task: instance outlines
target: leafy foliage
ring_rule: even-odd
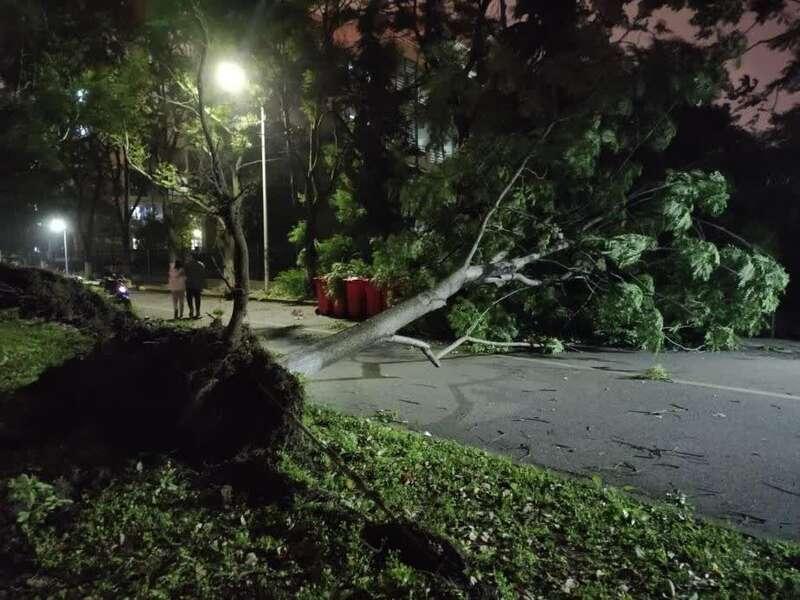
[[[282,271],[270,283],[269,294],[269,298],[291,300],[297,300],[307,297],[308,293],[308,288],[305,270],[296,268]]]
[[[333,268],[336,263],[345,263],[353,259],[357,256],[357,250],[353,238],[342,234],[337,234],[326,239],[317,242],[317,250],[319,258],[319,269],[322,274],[329,273]]]
[[[464,297],[457,300],[449,310],[447,316],[448,322],[456,337],[469,335],[476,338],[499,342],[506,342],[515,341],[519,333],[515,321],[511,315],[499,304],[488,309],[480,310],[472,300]],[[478,344],[471,344],[468,348],[474,352],[497,352],[497,346]]]
[[[604,253],[621,268],[626,268],[638,263],[644,252],[653,248],[655,244],[655,240],[647,236],[638,234],[622,234],[606,240],[607,249]]]
[[[28,475],[23,474],[8,481],[8,498],[13,508],[17,522],[26,534],[31,535],[44,526],[47,518],[54,512],[73,503],[71,500],[60,495],[53,486]]]
[[[669,382],[671,379],[670,373],[660,364],[656,364],[647,369],[642,373],[634,378],[637,379],[653,381]]]
[[[621,283],[613,286],[612,290],[598,301],[595,314],[598,332],[612,343],[633,346],[655,351],[660,350],[664,340],[662,330],[664,324],[662,315],[655,304],[654,290],[646,285],[641,285],[634,283]]]

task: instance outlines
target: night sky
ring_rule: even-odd
[[[765,44],[748,51],[741,61],[741,66],[731,63],[730,68],[735,83],[744,75],[760,80],[760,87],[775,80],[789,59],[788,54],[770,50]],[[651,24],[655,24],[658,20],[663,20],[674,34],[685,39],[692,39],[696,31],[689,23],[692,13],[688,10],[676,12],[671,10],[663,9],[656,12],[651,19]],[[771,21],[762,25],[757,25],[747,34],[751,44],[772,37],[785,30],[785,26]],[[773,95],[762,109],[772,110],[773,106],[779,112],[785,111],[800,100],[797,94],[793,95],[783,93],[778,95],[777,104]],[[739,29],[746,32],[756,20],[751,12],[740,22]],[[741,124],[746,125],[757,112],[755,109],[742,112]],[[756,128],[767,127],[769,117],[768,113],[761,113]],[[647,44],[648,34],[638,34],[637,43]],[[633,14],[636,10],[631,6],[628,13]],[[796,10],[800,11],[800,6]]]

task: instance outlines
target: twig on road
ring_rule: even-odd
[[[770,483],[762,480],[762,484],[773,489],[798,497],[800,497],[800,492],[797,492],[790,490],[784,488]]]
[[[523,422],[527,421],[538,422],[549,424],[551,423],[551,422],[545,419],[538,417],[524,417],[520,418],[512,419],[512,422]]]

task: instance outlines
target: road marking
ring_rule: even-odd
[[[800,401],[800,396],[787,393],[773,392],[755,389],[721,385],[710,383],[679,379],[672,379],[672,383],[719,390],[783,399]],[[506,358],[529,362],[533,362],[556,368],[598,372],[619,374],[630,377],[631,372],[612,369],[599,369],[589,366],[544,359],[532,358],[511,355],[507,355]]]

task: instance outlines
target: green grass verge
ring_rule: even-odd
[[[55,323],[22,320],[17,318],[10,312],[2,312],[0,316],[0,394],[7,393],[34,382],[43,371],[89,349],[92,344],[91,339],[73,328]]]
[[[161,457],[130,463],[128,468],[78,494],[63,481],[45,482],[25,476],[1,483],[0,502],[10,508],[0,520],[0,554],[30,553],[26,594],[44,597],[226,598],[458,598],[458,593],[442,577],[407,566],[397,554],[381,555],[361,537],[366,523],[383,519],[383,515],[327,457],[313,449],[301,448],[281,454],[277,467],[292,492],[275,502],[252,502],[221,484],[205,484],[204,474]],[[472,568],[471,577],[496,585],[504,598],[800,598],[800,545],[760,540],[696,519],[680,495],[664,503],[645,504],[597,480],[577,481],[451,442],[418,435],[375,420],[348,417],[327,409],[308,407],[305,420],[311,430],[332,445],[351,468],[374,488],[394,511],[406,513],[433,532],[444,535],[462,548]],[[20,322],[16,324],[17,356],[32,356],[40,371],[80,347],[73,331]],[[23,352],[31,339],[48,350]]]
[[[684,502],[644,504],[596,480],[585,484],[450,442],[432,439],[364,419],[346,417],[329,410],[309,408],[306,420],[311,429],[334,445],[349,465],[372,485],[396,511],[406,510],[418,522],[462,546],[473,568],[472,577],[498,585],[504,598],[693,598],[800,598],[800,573],[792,565],[800,555],[798,545],[755,540],[734,531],[696,520]],[[47,506],[59,506],[56,488],[41,487],[36,500],[16,504],[27,515],[20,529],[35,551],[38,572],[52,592],[66,586],[72,594],[95,597],[209,598],[230,597],[310,598],[343,597],[458,597],[438,576],[410,568],[393,555],[383,560],[360,537],[367,518],[381,519],[372,502],[362,497],[351,481],[316,451],[284,453],[278,466],[296,488],[291,502],[249,504],[235,494],[227,505],[221,502],[226,490],[194,486],[198,473],[170,462],[142,468],[141,463],[116,476],[109,485],[85,493],[54,526],[45,516]],[[31,498],[31,480],[15,480],[19,498]]]

